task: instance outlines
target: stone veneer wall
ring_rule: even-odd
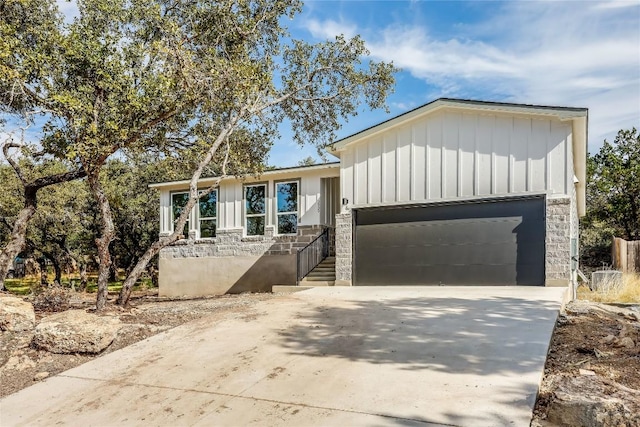
[[[352,262],[353,258],[352,253],[353,217],[351,211],[336,215],[335,243],[336,263],[335,261],[336,278],[335,285],[352,285]]]
[[[577,208],[574,200],[572,203],[572,198],[564,196],[563,197],[553,198],[546,197],[546,255],[545,260],[546,286],[566,286],[570,283],[571,273],[571,237],[577,237],[577,213],[571,212]]]
[[[275,236],[273,227],[265,226],[265,234],[261,236],[243,236],[243,229],[217,230],[216,237],[211,239],[183,239],[176,242],[172,245],[162,249],[159,256],[164,259],[177,258],[220,257],[273,255],[288,255],[295,254],[299,249],[303,248],[320,234],[325,227],[321,225],[312,225],[308,226],[298,226],[297,235],[283,236]]]

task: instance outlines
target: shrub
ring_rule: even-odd
[[[595,291],[590,291],[585,287],[580,287],[579,298],[581,299],[585,299],[597,302],[610,303],[640,303],[640,275],[632,273],[624,273],[622,277],[622,283],[615,286],[608,286],[606,285]]]
[[[71,293],[68,289],[56,284],[48,286],[40,286],[34,290],[33,305],[35,310],[49,312],[59,312],[68,310],[71,297]]]

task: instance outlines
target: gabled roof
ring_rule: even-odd
[[[527,115],[556,117],[560,120],[569,120],[581,117],[587,117],[588,108],[581,108],[510,103],[447,98],[440,98],[435,100],[351,135],[337,141],[327,147],[328,151],[335,154],[352,143],[399,125],[416,118],[427,115],[444,108],[457,109],[472,111],[479,111],[513,113]]]
[[[586,170],[588,123],[588,108],[580,108],[496,102],[445,98],[440,98],[431,102],[337,141],[327,147],[328,152],[338,157],[348,146],[416,119],[443,109],[477,112],[508,113],[532,117],[552,117],[562,121],[572,121],[572,148],[574,171],[576,179],[576,187],[578,211],[581,216],[586,213]]]

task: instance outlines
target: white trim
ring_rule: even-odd
[[[198,202],[194,207],[194,209],[197,205],[197,209],[195,209],[196,222],[197,226],[197,239],[207,240],[211,240],[216,238],[218,227],[218,217],[219,193],[217,188],[210,192],[208,196],[211,194],[215,194],[215,203],[216,217],[200,217],[200,198],[203,196],[199,194]],[[216,231],[212,237],[201,237],[201,221],[207,221],[214,220],[216,225]]]
[[[263,236],[266,234],[267,226],[269,225],[267,221],[268,203],[269,196],[268,187],[268,182],[261,182],[257,183],[243,184],[243,199],[242,197],[243,205],[243,236],[248,237]],[[247,214],[246,197],[246,190],[250,187],[264,187],[264,213],[260,214]],[[264,219],[263,234],[255,234],[249,235],[248,233],[247,218],[257,218],[262,216]]]
[[[297,230],[300,219],[300,203],[301,179],[297,178],[299,179],[294,179],[274,182],[274,212],[275,210],[274,221],[275,235],[283,236],[292,235],[297,235]],[[296,211],[278,212],[278,185],[282,184],[296,184],[297,189],[296,202]],[[290,215],[295,213],[296,217],[296,231],[293,233],[279,233],[278,220],[279,215]]]
[[[250,176],[237,178],[235,177],[229,177],[221,180],[221,182],[247,179],[256,180],[257,183],[264,181],[263,177],[267,177],[272,180],[278,180],[277,175],[301,174],[306,172],[327,169],[334,169],[339,170],[340,166],[340,162],[334,162],[324,164],[299,167],[283,168],[266,171],[257,176]],[[152,183],[147,186],[150,188],[164,189],[169,187],[188,188],[190,184],[190,180],[181,180],[179,181],[175,181],[156,183]],[[198,187],[202,188],[206,188],[214,183],[218,179],[215,177],[210,177],[208,178],[203,178],[198,181]]]

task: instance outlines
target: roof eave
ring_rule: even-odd
[[[302,172],[326,169],[339,168],[339,162],[331,162],[317,165],[301,166],[282,168],[265,171],[257,176],[259,177],[273,175],[289,173]],[[148,187],[160,189],[179,186],[189,186],[191,180],[181,180],[179,181],[174,181],[154,183],[149,184]],[[199,179],[199,184],[213,183],[219,177],[210,177],[206,178]],[[251,174],[243,177],[236,177],[232,176],[222,179],[222,181],[228,181],[251,177]]]
[[[586,117],[588,109],[584,108],[563,107],[504,103],[446,98],[441,98],[366,129],[335,142],[327,148],[329,152],[338,157],[347,146],[363,139],[371,137],[414,119],[427,115],[444,108],[458,109],[470,111],[484,111],[514,113],[543,116],[551,116],[563,120],[571,120],[578,117]]]

